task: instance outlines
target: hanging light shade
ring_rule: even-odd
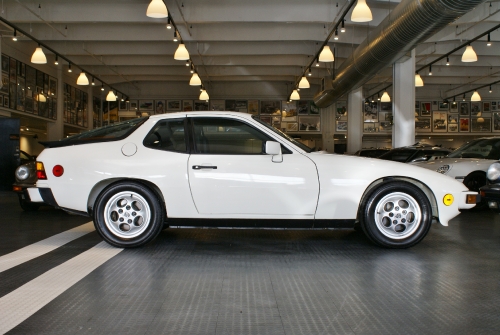
[[[481,98],[477,91],[474,91],[473,95],[471,97],[471,101],[475,102],[480,101],[481,101]]]
[[[174,55],[174,59],[177,60],[187,60],[190,58],[189,53],[185,46],[185,44],[181,43],[178,47]]]
[[[83,72],[82,71],[77,80],[77,85],[89,85],[89,81],[85,73]]]
[[[106,98],[106,101],[116,101],[116,97],[113,91],[111,90],[110,90]]]
[[[198,74],[196,72],[194,73],[193,73],[192,77],[191,77],[189,85],[194,86],[200,86],[202,84]]]
[[[168,17],[168,11],[166,6],[163,1],[164,0],[152,0],[149,5],[147,9],[146,15],[149,17],[156,18],[163,18]]]
[[[388,93],[386,92],[388,91],[385,91],[382,96],[381,98],[381,102],[390,102],[391,100],[391,99]]]
[[[320,53],[319,60],[321,62],[333,62],[334,60],[334,56],[329,46],[324,46],[322,52]]]
[[[461,62],[475,62],[479,59],[477,59],[477,55],[471,45],[468,45],[462,56]]]
[[[46,97],[42,94],[44,93],[39,93],[38,96],[38,101],[41,102],[46,102]]]
[[[367,22],[372,21],[373,17],[370,9],[366,3],[366,0],[358,0],[356,5],[353,10],[351,16],[351,20],[354,22]]]
[[[45,55],[41,47],[37,47],[31,58],[31,62],[35,64],[46,64],[47,62],[46,56]]]
[[[415,87],[423,87],[424,85],[424,83],[420,75],[418,74],[416,74],[415,77]]]
[[[200,97],[199,95],[199,100],[209,100],[209,96],[207,92],[205,92],[207,91],[203,89],[201,92]]]
[[[300,100],[300,96],[297,90],[296,89],[294,90],[293,91],[290,97],[291,100]]]
[[[306,77],[304,76],[303,76],[300,81],[299,84],[299,88],[302,89],[310,88],[310,85]]]

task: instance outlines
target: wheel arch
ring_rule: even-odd
[[[99,195],[107,188],[112,185],[126,181],[132,181],[140,183],[151,189],[159,198],[163,208],[164,214],[166,217],[166,207],[165,200],[161,191],[157,185],[149,181],[140,179],[130,178],[112,178],[103,180],[96,184],[92,189],[89,194],[87,205],[87,212],[92,218],[93,214],[93,209],[96,201]]]
[[[362,217],[362,210],[365,205],[365,202],[372,190],[373,190],[383,183],[387,183],[393,181],[405,181],[410,183],[416,186],[422,190],[429,200],[432,208],[432,216],[435,218],[439,218],[439,211],[436,198],[434,194],[430,188],[424,183],[418,180],[412,178],[400,176],[390,176],[381,178],[374,181],[366,188],[363,194],[359,203],[356,220],[360,221]]]

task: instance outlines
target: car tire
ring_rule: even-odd
[[[471,173],[465,177],[463,183],[469,190],[474,191],[479,193],[480,192],[479,188],[486,185],[487,181],[485,172],[476,171]],[[487,203],[484,199],[476,205],[476,206],[469,210],[474,211],[481,210],[489,208],[488,207]]]
[[[36,211],[39,209],[40,205],[26,200],[19,197],[19,202],[21,207],[24,211],[28,211],[28,212],[32,211]]]
[[[93,217],[95,228],[105,241],[112,245],[117,247],[128,248],[141,246],[151,241],[159,234],[163,227],[164,217],[163,207],[156,193],[143,184],[136,182],[121,182],[110,186],[103,191],[96,200],[95,209],[93,212]]]
[[[373,242],[378,245],[389,248],[407,248],[415,245],[421,241],[427,234],[432,224],[432,208],[428,198],[418,187],[410,183],[402,181],[390,181],[382,184],[370,192],[361,206],[361,226],[366,236]]]

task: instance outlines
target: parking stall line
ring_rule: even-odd
[[[0,257],[0,272],[2,272],[28,261],[52,251],[78,238],[94,231],[95,229],[92,221],[87,223],[35,243]]]
[[[0,334],[4,334],[28,318],[101,265],[118,254],[123,250],[109,245],[105,241],[101,243],[64,263],[48,271],[0,299]]]

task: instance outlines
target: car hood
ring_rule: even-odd
[[[427,169],[435,171],[440,167],[444,165],[449,165],[450,167],[449,171],[445,174],[454,177],[464,177],[470,173],[474,171],[482,171],[486,172],[488,168],[492,163],[497,162],[497,160],[484,159],[472,158],[443,158],[425,162],[411,163],[411,165],[418,166]]]

